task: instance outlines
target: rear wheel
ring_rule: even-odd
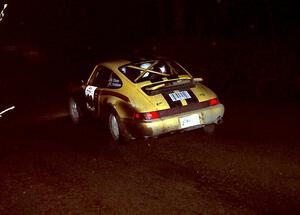
[[[110,113],[108,121],[108,125],[110,133],[112,137],[115,142],[119,142],[120,140],[120,129],[119,120],[117,115],[113,113]]]
[[[73,97],[72,96],[69,100],[69,111],[72,122],[77,125],[81,123],[84,119],[85,117],[83,108],[79,101]]]
[[[122,129],[120,125],[120,119],[118,115],[115,111],[111,111],[109,114],[108,119],[108,126],[112,139],[115,143],[120,144],[127,142],[131,140],[131,136],[128,134],[123,130]]]

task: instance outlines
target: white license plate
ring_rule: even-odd
[[[182,91],[178,92],[174,92],[169,94],[169,96],[172,100],[173,101],[178,101],[186,99],[190,99],[191,98],[190,94],[186,91]]]
[[[179,119],[181,128],[185,128],[197,125],[201,124],[200,123],[200,119],[198,114],[194,114],[192,115],[180,118]]]

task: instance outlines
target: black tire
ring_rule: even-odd
[[[71,97],[69,100],[69,112],[72,122],[76,125],[82,124],[82,123],[85,119],[86,118],[83,106],[84,105],[80,103],[79,99],[74,98],[76,97]]]
[[[131,139],[129,136],[125,135],[123,130],[122,129],[120,125],[120,119],[118,115],[115,111],[111,111],[108,115],[108,127],[110,134],[111,137],[114,143],[121,144],[123,144],[131,140]]]
[[[120,144],[122,139],[122,137],[120,129],[120,121],[118,115],[114,112],[110,112],[108,116],[108,125],[109,131],[113,141],[116,143]]]

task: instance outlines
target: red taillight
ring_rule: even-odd
[[[140,113],[135,113],[134,115],[134,119],[139,120],[151,120],[159,118],[159,113],[156,111],[152,112]]]
[[[144,113],[144,117],[146,120],[150,120],[159,118],[159,113],[155,111],[153,112]]]
[[[218,104],[219,102],[217,98],[213,98],[215,99],[211,99],[209,102],[210,106],[213,106]]]
[[[134,119],[139,120],[143,119],[142,118],[142,114],[140,113],[135,113],[134,115]]]

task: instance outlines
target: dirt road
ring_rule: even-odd
[[[256,102],[226,104],[226,114],[225,123],[220,126],[215,136],[206,136],[199,130],[146,141],[141,140],[115,147],[110,142],[105,127],[98,122],[74,128],[68,117],[65,104],[48,101],[29,113],[19,115],[11,120],[3,119],[1,126],[0,143],[0,214],[150,214],[300,214],[300,148],[297,121],[299,117],[299,105],[290,103],[279,106],[272,103],[265,103],[258,106]]]

